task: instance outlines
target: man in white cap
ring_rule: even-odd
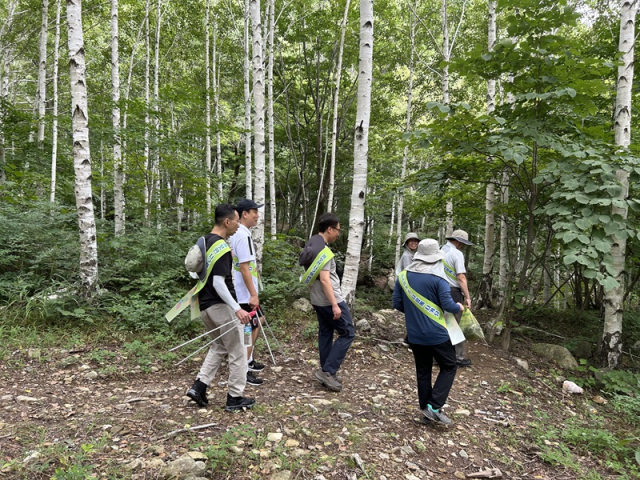
[[[399,261],[396,267],[396,276],[403,270],[412,262],[420,240],[417,234],[413,232],[410,232],[406,234],[403,246],[403,252]]]
[[[452,300],[449,286],[447,281],[443,263],[444,254],[439,249],[437,241],[433,239],[425,239],[420,242],[412,263],[398,275],[393,294],[393,307],[404,313],[408,339],[415,360],[420,408],[426,420],[448,425],[453,422],[441,410],[447,399],[454,380],[457,368],[455,353],[444,318],[444,310],[457,314],[465,309],[463,305]],[[440,371],[434,384],[431,383],[433,359],[437,361]]]
[[[450,236],[445,238],[449,241],[440,249],[444,254],[444,267],[446,279],[450,286],[451,296],[454,302],[463,303],[463,294],[464,296],[464,303],[468,309],[471,307],[471,299],[468,288],[466,275],[465,260],[462,250],[466,245],[470,246],[474,244],[468,240],[468,232],[458,229],[453,232]],[[471,360],[467,358],[466,345],[466,341],[455,345],[456,355],[456,359],[458,367],[467,367],[471,365]],[[454,316],[459,323],[462,315],[462,311]]]

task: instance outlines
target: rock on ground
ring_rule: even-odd
[[[562,368],[567,369],[574,369],[578,367],[578,363],[568,350],[564,347],[552,344],[539,343],[531,345],[530,348],[533,352],[542,357],[552,361]]]

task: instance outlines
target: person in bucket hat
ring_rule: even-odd
[[[447,399],[454,380],[457,368],[455,350],[444,322],[444,310],[456,314],[464,310],[462,303],[455,303],[452,299],[443,264],[444,254],[439,248],[437,241],[433,239],[424,239],[419,244],[412,263],[398,275],[393,293],[393,307],[404,313],[408,340],[415,360],[418,389],[419,404],[426,421],[449,425],[453,422],[441,410]],[[432,386],[432,369],[434,358],[440,368],[438,376]]]
[[[403,245],[403,252],[399,261],[396,267],[396,276],[403,270],[412,262],[420,240],[417,234],[413,232],[410,232],[406,234]]]
[[[446,275],[446,279],[450,286],[452,299],[456,302],[464,303],[468,309],[471,307],[471,299],[468,288],[466,274],[465,261],[463,251],[464,247],[474,245],[468,239],[468,233],[463,230],[459,229],[452,232],[451,236],[445,237],[448,241],[441,249],[444,254],[444,266]],[[456,353],[456,359],[459,367],[467,367],[471,365],[471,360],[467,357],[466,346],[466,341],[455,345]],[[456,319],[459,324],[462,313],[456,314]]]

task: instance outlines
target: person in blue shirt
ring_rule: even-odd
[[[454,346],[452,345],[447,328],[444,324],[444,310],[456,314],[464,310],[464,306],[452,300],[449,285],[446,280],[443,262],[444,253],[440,251],[437,241],[433,239],[425,239],[420,242],[412,263],[407,268],[397,279],[393,294],[393,307],[404,313],[408,339],[415,361],[420,409],[427,420],[448,425],[453,422],[440,410],[446,402],[456,374],[457,366]],[[440,372],[432,386],[432,369],[434,358],[440,367]]]

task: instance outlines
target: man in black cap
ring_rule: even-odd
[[[468,240],[468,232],[459,229],[454,231],[450,236],[446,238],[448,241],[441,249],[445,256],[444,261],[444,268],[447,280],[450,286],[451,296],[454,302],[459,303],[463,303],[463,294],[465,308],[471,308],[471,299],[468,288],[466,275],[465,260],[462,250],[466,245],[470,246],[474,244]],[[466,341],[455,345],[457,366],[460,367],[469,367],[472,362],[467,356],[466,347]],[[462,310],[454,316],[459,324],[462,314]]]
[[[258,337],[261,326],[262,311],[259,307],[259,293],[261,289],[260,276],[256,261],[255,246],[249,229],[257,225],[259,217],[258,209],[264,207],[249,199],[241,199],[236,206],[239,217],[239,226],[237,232],[228,240],[233,253],[233,259],[234,281],[238,302],[243,309],[248,312],[257,311],[256,315],[252,317],[252,343],[247,349],[248,370],[247,375],[247,384],[257,386],[262,385],[263,381],[254,374],[264,369],[266,365],[256,362],[253,358],[254,345]]]

